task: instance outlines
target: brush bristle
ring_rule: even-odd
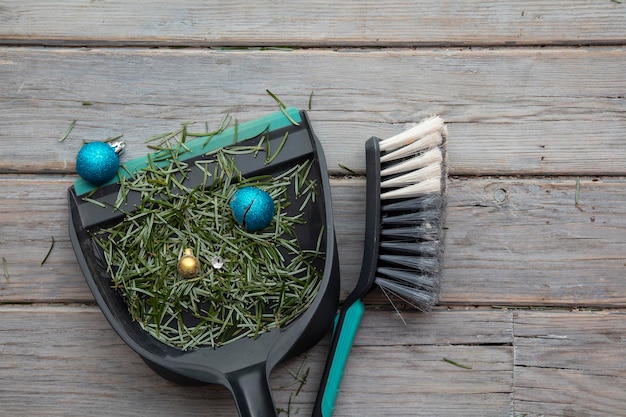
[[[434,116],[425,120],[413,127],[399,134],[380,142],[380,148],[381,152],[386,151],[390,151],[396,149],[401,148],[425,137],[432,133],[441,132],[443,129],[443,120],[438,116]]]
[[[447,130],[441,118],[436,115],[397,135],[379,142],[381,169],[381,199],[384,203],[381,208],[381,226],[378,262],[375,281],[384,291],[392,293],[420,310],[430,310],[439,300],[440,279],[443,256],[443,218],[445,210],[446,172],[446,150]]]

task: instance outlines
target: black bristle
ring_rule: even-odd
[[[420,224],[410,227],[398,227],[385,229],[381,230],[381,236],[386,239],[395,241],[400,240],[409,239],[413,241],[417,240],[422,241],[429,241],[431,242],[439,238],[438,228],[434,227],[432,223],[425,224]]]
[[[438,301],[438,289],[434,289],[426,291],[416,289],[408,286],[404,283],[400,283],[383,278],[377,278],[376,282],[380,287],[393,293],[402,299],[408,302],[416,308],[423,311],[429,311]]]
[[[437,241],[412,242],[394,241],[384,241],[380,243],[381,253],[388,252],[408,255],[413,256],[429,256],[434,257],[438,255]]]
[[[416,271],[431,273],[435,273],[439,272],[439,259],[435,257],[429,257],[407,256],[403,255],[381,254],[379,257],[379,266],[381,263],[386,263],[412,269]]]
[[[442,196],[438,194],[431,194],[409,199],[396,201],[392,203],[381,205],[381,212],[413,211],[417,211],[429,208],[440,208],[442,205]]]
[[[392,225],[396,224],[400,225],[404,225],[428,222],[432,222],[432,224],[436,226],[440,218],[440,210],[436,209],[428,209],[426,210],[419,210],[391,216],[383,216],[381,221],[382,225]]]
[[[438,288],[438,281],[433,275],[417,274],[413,271],[410,271],[392,268],[383,268],[377,268],[377,274],[381,275],[379,279],[390,279],[394,281],[398,281],[410,283],[418,288],[429,290]]]

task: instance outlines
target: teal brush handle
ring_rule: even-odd
[[[376,269],[378,261],[381,220],[380,215],[381,206],[380,199],[380,154],[377,138],[371,138],[366,143],[366,218],[364,241],[364,249],[360,275],[355,288],[346,299],[343,305],[335,327],[328,357],[325,366],[313,411],[313,417],[331,417],[333,412],[345,366],[364,312],[363,297],[374,287]]]
[[[314,410],[314,416],[330,417],[332,415],[346,364],[364,312],[364,303],[360,300],[356,300],[349,308],[342,310],[334,330],[333,337],[333,341],[327,362],[328,374],[325,380],[325,386],[321,387],[319,395],[321,399],[318,401],[319,409]]]

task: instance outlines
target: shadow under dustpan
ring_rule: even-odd
[[[331,328],[338,306],[339,272],[327,169],[321,146],[311,129],[306,113],[291,108],[224,130],[208,140],[198,138],[184,144],[187,151],[181,158],[189,168],[182,180],[185,187],[194,188],[207,183],[207,165],[213,164],[210,151],[237,146],[267,147],[267,152],[231,153],[231,157],[243,178],[281,175],[297,164],[309,163],[310,168],[306,174],[310,184],[315,186],[314,198],[305,205],[298,203],[285,205],[285,215],[302,215],[293,230],[300,249],[316,255],[309,261],[319,274],[319,282],[309,304],[288,323],[220,345],[202,345],[186,349],[160,341],[142,327],[130,314],[128,304],[120,290],[112,285],[111,269],[100,245],[95,242],[94,233],[120,223],[140,201],[139,193],[129,192],[123,207],[119,208],[120,181],[115,180],[95,190],[82,180],[78,180],[68,191],[70,214],[69,224],[70,236],[78,261],[89,287],[106,318],[121,338],[158,374],[179,384],[220,384],[228,388],[234,397],[240,416],[276,416],[276,411],[268,381],[271,370],[282,361],[306,351],[319,341]],[[152,163],[149,158],[128,162],[138,170]],[[286,199],[291,201],[296,199],[294,187],[288,187]],[[283,250],[282,255],[287,263],[298,254]],[[270,162],[265,156],[270,151],[273,155]],[[126,170],[127,176],[132,178],[132,170]],[[117,175],[126,175],[120,170]]]

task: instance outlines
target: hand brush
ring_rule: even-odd
[[[314,417],[331,417],[346,362],[364,311],[363,298],[377,283],[386,295],[389,291],[421,311],[427,311],[438,302],[440,275],[443,253],[443,217],[445,209],[446,171],[446,140],[447,132],[442,119],[436,116],[425,120],[412,128],[387,139],[370,138],[366,143],[366,223],[364,249],[361,272],[356,287],[346,299],[337,318],[330,349],[313,412]]]

